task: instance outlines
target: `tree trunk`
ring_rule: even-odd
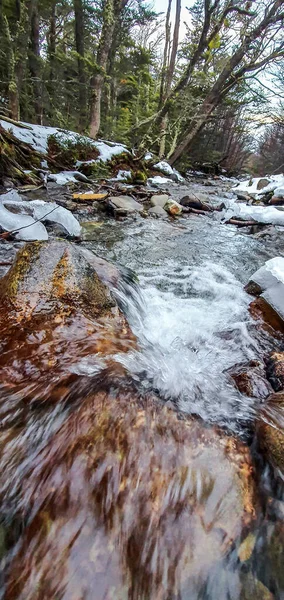
[[[56,0],[54,0],[51,8],[50,23],[49,25],[48,42],[49,73],[48,89],[49,97],[49,117],[52,122],[53,114],[53,107],[56,85],[55,87],[56,69],[56,7]]]
[[[160,101],[160,106],[162,106],[165,101],[169,96],[172,84],[175,66],[178,47],[179,35],[180,24],[181,6],[181,0],[176,0],[176,13],[174,30],[172,48],[171,54],[168,67],[166,72],[164,88],[163,95]],[[166,112],[163,117],[161,123],[161,135],[159,153],[159,157],[161,158],[165,155],[166,147],[166,140],[168,121],[168,113]],[[169,0],[168,12],[167,19],[171,6],[171,0]]]
[[[112,43],[115,21],[114,0],[105,0],[103,10],[103,25],[97,53],[97,71],[92,79],[91,85],[92,89],[91,112],[90,135],[92,138],[96,138],[100,128],[101,116],[101,104],[102,90],[105,77],[107,63]]]
[[[78,72],[79,94],[79,128],[82,133],[85,129],[86,125],[86,110],[87,102],[86,85],[86,81],[84,59],[85,55],[84,42],[85,29],[84,24],[84,9],[82,0],[74,0],[75,26],[75,35],[76,49],[78,57]]]
[[[33,2],[31,14],[31,30],[30,41],[29,64],[30,71],[32,79],[33,91],[33,97],[35,116],[36,121],[38,124],[42,124],[42,96],[41,73],[40,43],[39,26],[38,1],[34,0]]]

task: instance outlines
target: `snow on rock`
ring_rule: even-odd
[[[284,257],[276,257],[267,261],[264,266],[254,273],[250,279],[250,281],[258,285],[262,293],[261,292],[261,297],[265,299],[268,304],[277,312],[280,317],[284,320]]]
[[[18,231],[15,236],[17,240],[32,241],[38,240],[43,241],[48,240],[48,234],[46,229],[44,225],[40,222],[36,223],[34,219],[30,216],[22,214],[16,214],[7,210],[5,206],[0,203],[0,227],[5,231],[10,232],[14,232]]]
[[[53,181],[58,185],[65,185],[68,183],[78,183],[78,179],[76,177],[83,175],[78,171],[62,171],[62,172],[54,174],[50,174],[48,175],[48,179],[49,181]]]
[[[273,206],[260,206],[254,205],[254,206],[236,202],[236,200],[224,199],[224,203],[226,206],[226,210],[222,213],[222,217],[228,220],[233,217],[239,218],[243,220],[253,220],[259,223],[267,224],[271,224],[280,226],[284,226],[284,211],[280,210]]]
[[[182,182],[185,180],[184,179],[177,170],[172,168],[166,161],[161,161],[157,163],[156,163],[153,168],[160,171],[165,174],[168,175],[176,181]]]
[[[132,176],[131,171],[127,170],[119,170],[116,177],[109,179],[109,181],[119,181],[126,182],[131,180],[132,178]]]
[[[237,194],[238,192],[250,194],[260,197],[269,192],[274,192],[280,188],[284,188],[284,174],[280,174],[278,175],[273,175],[263,178],[254,178],[240,182],[238,185],[232,188],[232,191]],[[262,182],[264,183],[265,179],[267,181],[267,185],[262,186]]]
[[[81,234],[81,227],[78,221],[71,212],[55,203],[38,200],[28,201],[22,200],[20,195],[17,192],[13,193],[9,192],[1,196],[0,197],[0,208],[4,208],[7,220],[8,224],[8,217],[24,217],[29,219],[26,224],[34,223],[35,220],[46,221],[56,223],[62,226],[70,236],[78,237]],[[40,223],[45,232],[47,237],[21,237],[17,239],[48,239],[48,235],[44,226]],[[11,227],[8,225],[7,231],[11,231],[17,228],[17,224]],[[27,230],[23,230],[24,235],[30,235],[29,228]],[[7,207],[17,211],[17,214],[10,212]],[[0,225],[4,228],[4,226],[0,221]],[[31,235],[34,236],[34,228]]]
[[[144,157],[145,162],[146,161],[148,161],[153,160],[151,159],[155,156],[150,152],[147,152]]]
[[[166,183],[173,183],[171,179],[164,177],[160,176],[156,176],[152,178],[148,178],[148,182],[150,185],[157,186],[162,185]]]

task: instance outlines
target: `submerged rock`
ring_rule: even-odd
[[[235,366],[226,371],[234,381],[237,388],[240,392],[250,397],[254,397],[263,400],[269,396],[273,391],[271,386],[265,375],[265,369],[258,361],[252,361],[246,365],[246,363]]]
[[[81,598],[102,600],[114,594],[116,598],[172,598],[189,592],[206,582],[209,572],[230,550],[239,539],[244,526],[249,524],[254,514],[252,466],[246,446],[193,420],[179,420],[176,413],[151,400],[141,401],[133,391],[122,389],[94,393],[81,390],[82,402],[40,452],[22,484],[21,499],[26,524],[6,576],[7,586],[4,600],[27,598],[31,600],[46,600],[50,598]]]

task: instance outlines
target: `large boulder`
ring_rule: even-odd
[[[52,598],[88,598],[96,600],[107,598],[161,598],[188,597],[206,581],[211,570],[239,542],[243,529],[250,524],[255,510],[251,462],[246,445],[212,429],[207,429],[197,420],[180,420],[174,412],[149,399],[142,402],[131,388],[110,389],[93,394],[90,382],[80,392],[81,403],[45,447],[39,452],[21,484],[18,514],[22,511],[23,530],[6,573],[5,600],[46,600]]]

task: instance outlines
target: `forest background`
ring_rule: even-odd
[[[156,4],[140,0],[0,0],[0,114],[12,119],[64,128],[98,137],[125,143],[142,151],[149,150],[183,169],[193,165],[216,164],[233,174],[248,169],[259,174],[282,172],[284,168],[284,35],[284,0],[198,0],[188,8],[183,0],[156,0]]]

